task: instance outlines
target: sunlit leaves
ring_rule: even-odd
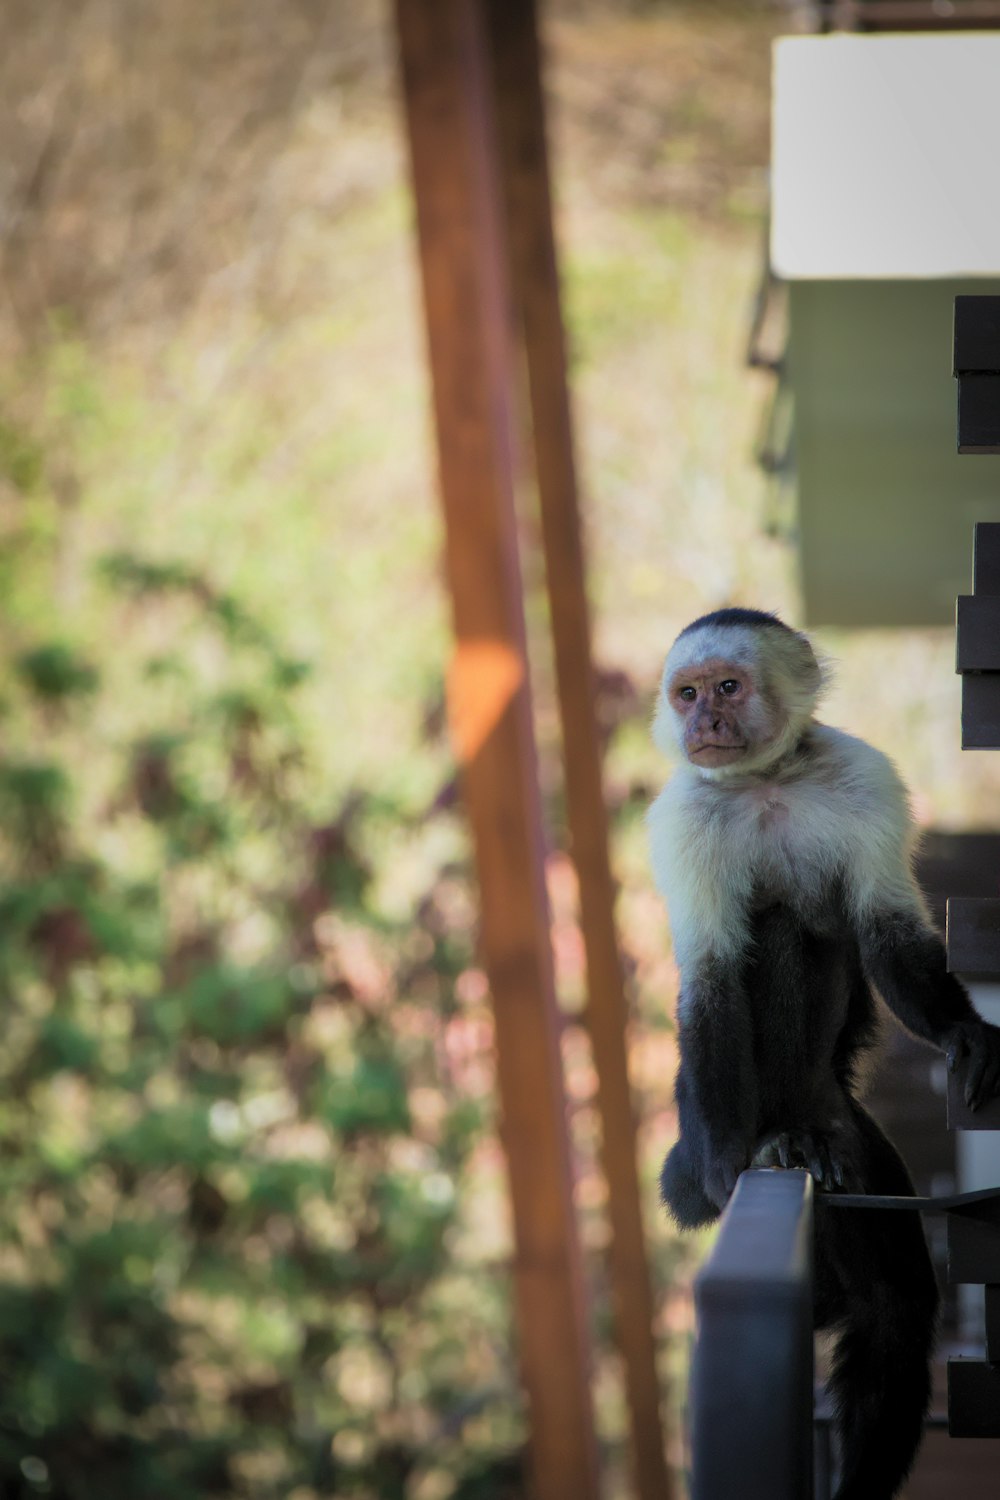
[[[101,576],[121,611],[116,653],[94,659],[48,636],[9,657],[11,748],[0,762],[0,968],[9,1002],[0,1013],[0,1329],[0,1370],[14,1396],[0,1396],[0,1470],[72,1500],[225,1493],[257,1496],[268,1485],[363,1483],[386,1495],[418,1466],[429,1413],[455,1410],[445,1447],[461,1435],[465,1381],[500,1378],[492,1338],[442,1339],[451,1351],[434,1386],[418,1375],[429,1348],[417,1306],[452,1268],[448,1240],[462,1219],[461,1176],[488,1119],[479,1097],[492,1033],[454,1011],[470,968],[474,920],[464,870],[410,854],[413,898],[382,901],[381,869],[394,853],[400,809],[365,792],[317,809],[296,714],[295,691],[307,674],[240,601],[184,563],[120,554],[105,561]],[[378,1401],[349,1374],[379,1367]],[[482,1303],[495,1332],[506,1316],[502,1299]],[[468,1032],[457,1052],[447,1040],[449,1018]],[[51,754],[25,753],[44,737]]]
[[[98,685],[98,671],[62,642],[50,642],[21,654],[15,662],[15,670],[29,690],[42,702],[55,703],[92,693]]]
[[[64,770],[55,764],[40,762],[0,761],[0,823],[2,835],[31,868],[54,865],[63,851],[71,783]]]
[[[317,1112],[341,1135],[349,1138],[362,1132],[387,1133],[407,1131],[409,1124],[404,1075],[399,1063],[388,1050],[359,1057],[350,1071],[327,1078],[321,1086]]]

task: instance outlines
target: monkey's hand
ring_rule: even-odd
[[[964,1095],[966,1105],[974,1111],[1000,1092],[1000,1029],[984,1021],[978,1020],[958,1023],[948,1030],[944,1045],[948,1069],[954,1071],[962,1059],[967,1061]]]
[[[750,1165],[757,1167],[806,1168],[819,1187],[827,1191],[862,1191],[863,1185],[854,1168],[847,1140],[838,1140],[838,1133],[835,1126],[831,1132],[800,1128],[779,1132],[761,1142]]]

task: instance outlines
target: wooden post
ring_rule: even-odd
[[[487,0],[513,293],[524,336],[563,741],[568,820],[578,880],[588,977],[588,1023],[593,1043],[612,1234],[610,1268],[618,1342],[623,1357],[637,1491],[642,1500],[669,1500],[671,1485],[665,1461],[653,1325],[654,1311],[642,1218],[634,1119],[628,1074],[626,1040],[628,1014],[614,920],[615,889],[610,865],[599,739],[597,729],[581,519],[578,506],[565,347],[548,170],[544,105],[535,0]]]
[[[539,1500],[596,1500],[599,1490],[581,1259],[572,1206],[570,1159],[544,876],[540,810],[513,505],[509,308],[497,193],[496,147],[480,0],[395,0],[415,192],[446,536],[446,560],[458,641],[449,686],[450,716],[474,838],[481,897],[481,942],[495,1007],[500,1094],[515,1227],[515,1283],[523,1377],[529,1400],[535,1485]]]
[[[694,1285],[699,1331],[691,1370],[691,1500],[813,1500],[813,1183],[808,1171],[744,1170],[724,1213],[714,1248]]]

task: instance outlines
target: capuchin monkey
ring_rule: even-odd
[[[901,1157],[858,1100],[858,1067],[877,1035],[876,990],[907,1029],[943,1051],[950,1069],[966,1060],[965,1101],[975,1109],[1000,1088],[1000,1031],[978,1017],[962,984],[951,974],[912,873],[913,828],[904,787],[889,758],[863,741],[817,722],[813,712],[825,675],[808,639],[771,614],[731,607],[706,615],[682,630],[667,658],[654,725],[656,742],[682,761],[649,813],[654,873],[667,904],[681,980],[678,1016],[680,1063],[675,1086],[681,1135],[664,1163],[660,1185],[667,1208],[681,1227],[701,1226],[718,1217],[743,1169],[752,1166],[806,1167],[816,1180],[815,1325],[838,1332],[830,1384],[837,1414],[840,1455],[839,1500],[890,1500],[911,1469],[927,1408],[938,1293],[918,1213],[823,1210],[823,1191],[912,1196],[913,1186]]]

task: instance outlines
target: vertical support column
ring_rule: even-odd
[[[974,529],[973,594],[957,598],[956,621],[956,669],[962,676],[962,702],[961,741],[963,749],[1000,749],[1000,523],[978,522]],[[955,302],[1000,302],[1000,298],[959,298]]]
[[[671,1486],[665,1460],[653,1331],[654,1311],[642,1218],[626,1045],[628,1015],[614,919],[615,892],[608,853],[608,832],[595,708],[590,629],[547,154],[542,74],[535,0],[487,0],[508,246],[515,309],[524,337],[563,742],[568,821],[578,879],[588,978],[588,1024],[593,1043],[612,1234],[610,1267],[618,1343],[623,1357],[637,1491],[642,1500],[670,1500]]]
[[[1000,524],[977,523],[974,535],[973,594],[957,599],[956,668],[962,675],[962,749],[1000,749]],[[958,449],[959,453],[1000,454],[1000,296],[960,296],[955,298],[954,371],[958,381]],[[952,1437],[1000,1437],[1000,1372],[994,1363],[997,1331],[995,1296],[988,1295],[987,1359],[948,1359],[948,1427]],[[1000,1280],[1000,1219],[995,1202],[978,1201],[958,1208],[948,1216],[949,1281],[996,1286]],[[949,898],[947,905],[948,969],[971,975],[989,975],[1000,967],[999,901]],[[1000,1124],[1000,1100],[994,1099],[974,1113],[964,1104],[965,1062],[948,1077],[948,1124],[951,1129],[997,1129]]]
[[[500,1094],[515,1227],[515,1284],[522,1370],[529,1401],[535,1486],[540,1500],[597,1500],[598,1479],[582,1269],[572,1205],[570,1160],[544,878],[541,823],[514,521],[507,285],[499,222],[495,138],[480,0],[395,0],[412,162],[446,534],[446,560],[458,641],[449,686],[450,714],[474,838],[481,899],[481,942],[495,1007]]]

